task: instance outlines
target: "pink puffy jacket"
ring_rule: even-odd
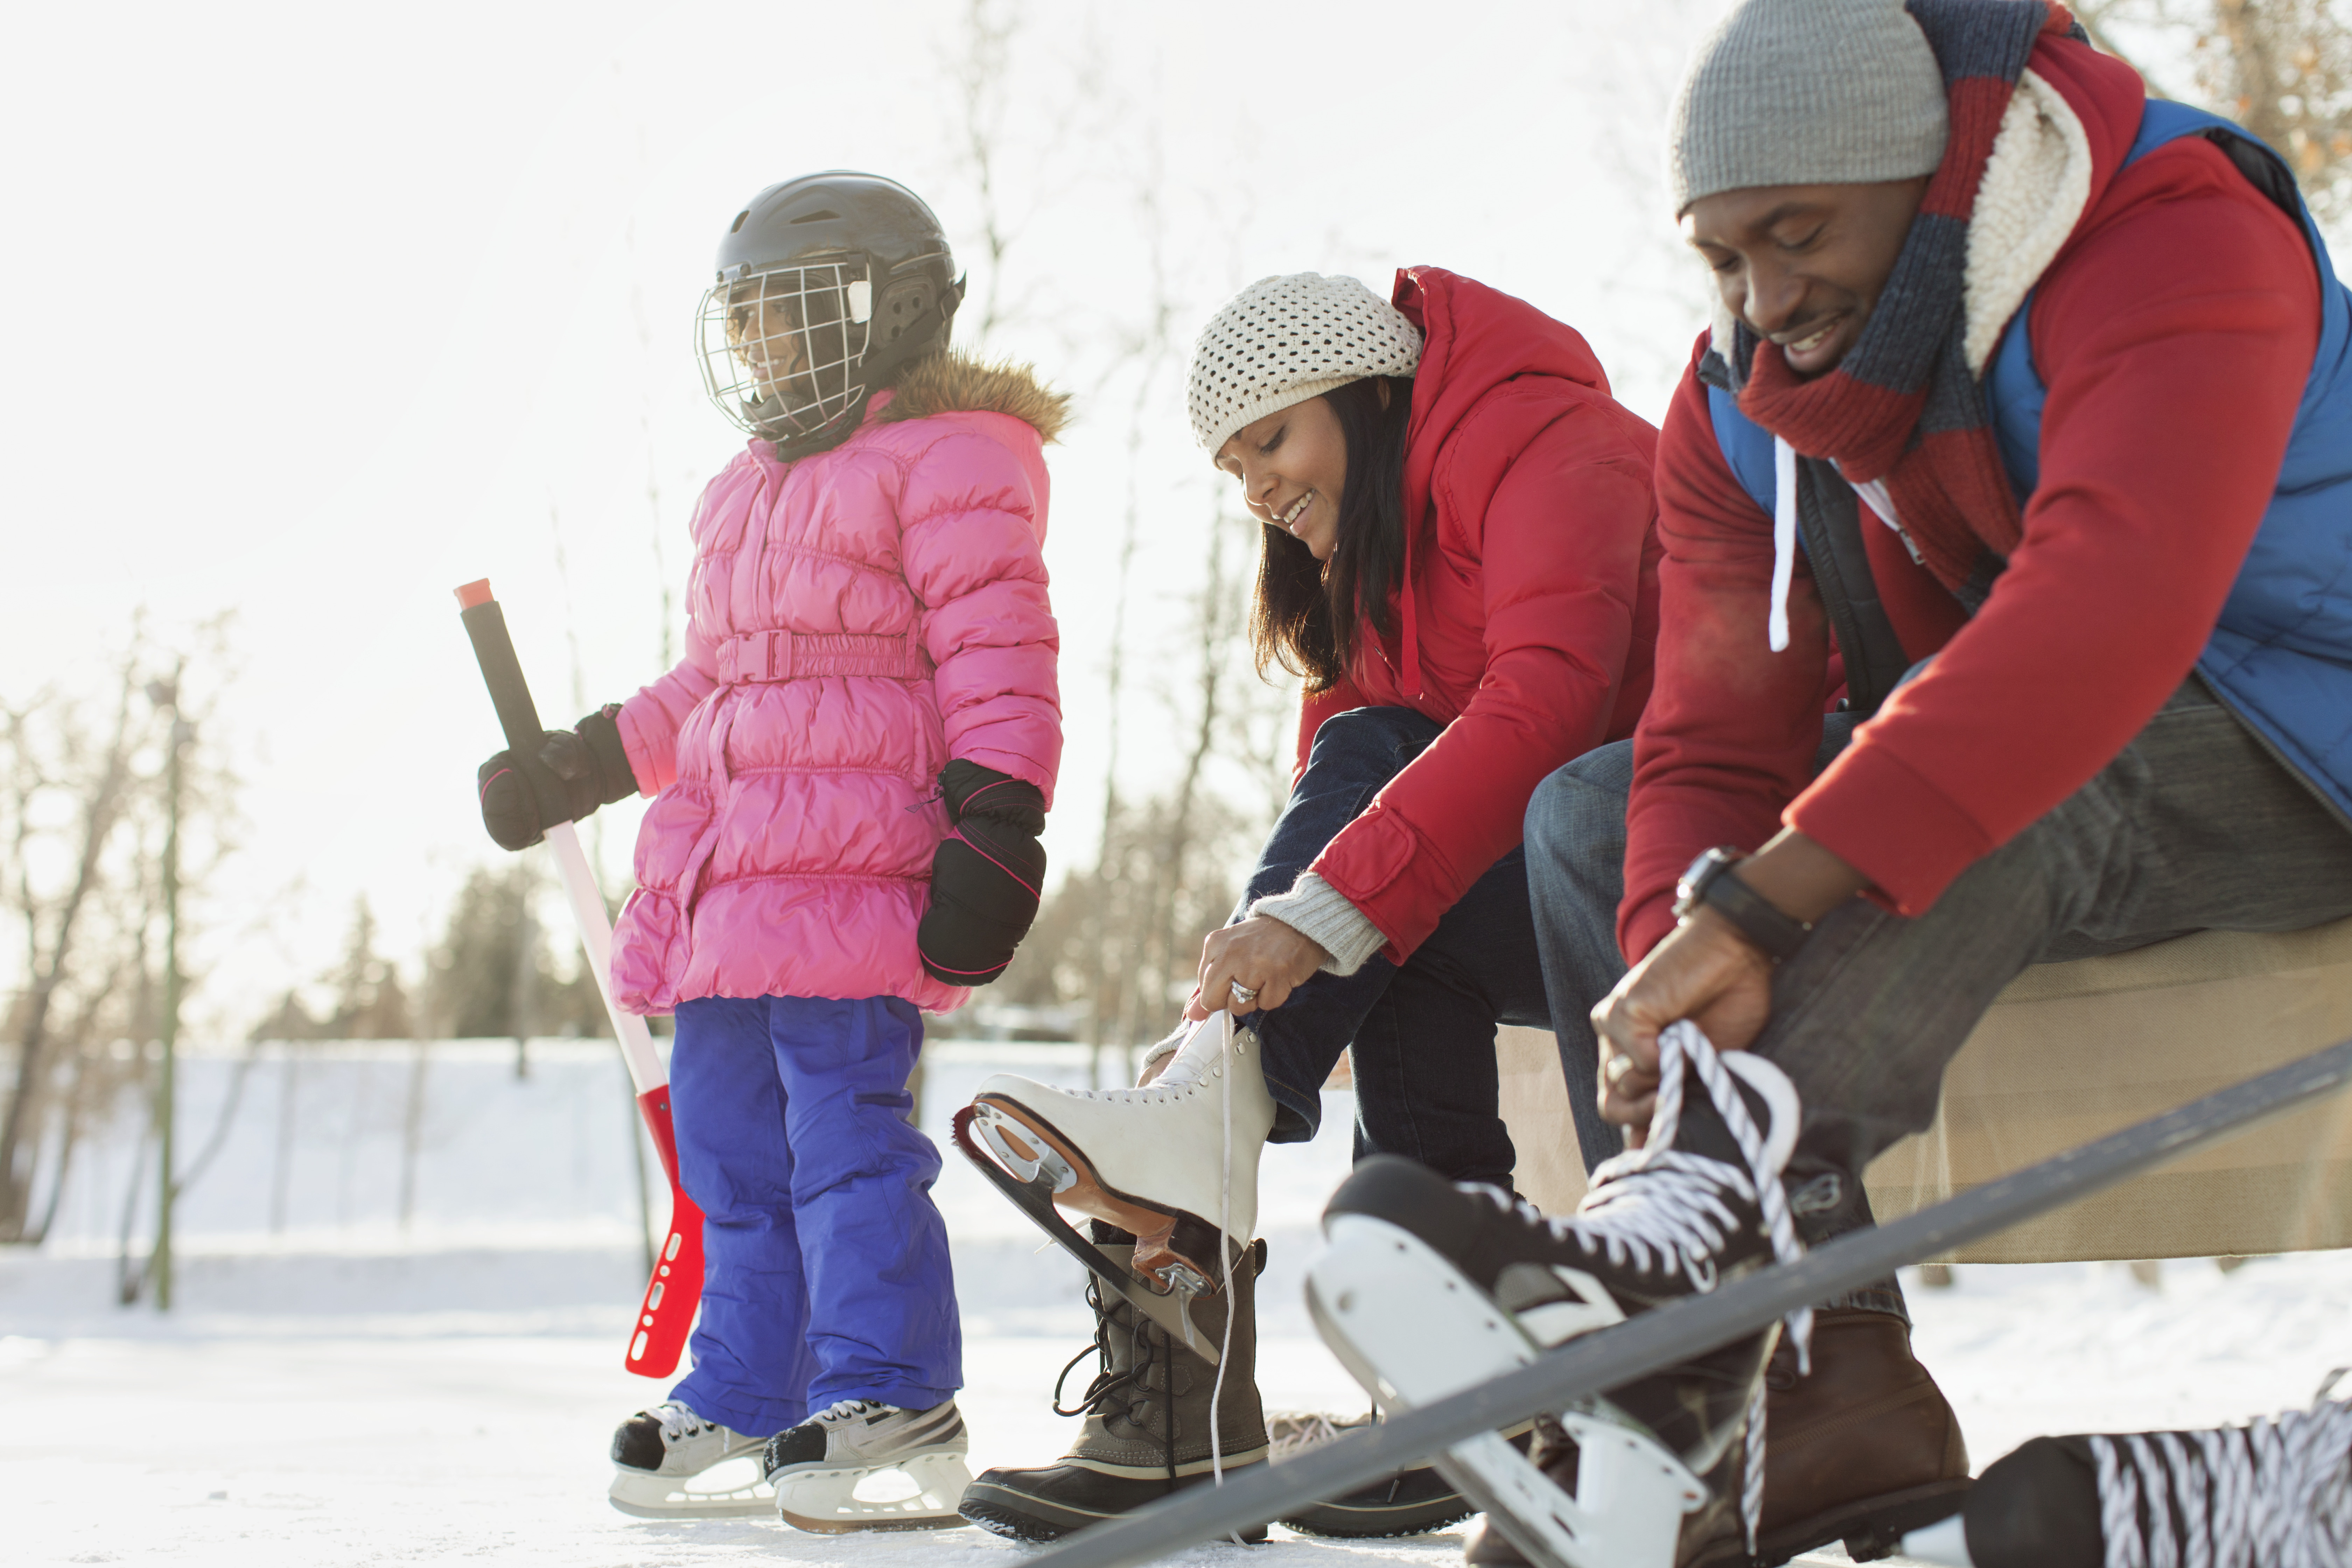
[[[786,465],[756,440],[709,485],[695,513],[685,661],[622,705],[617,722],[641,791],[656,797],[639,831],[634,891],[615,929],[611,979],[623,1007],[653,1014],[703,996],[902,997],[936,1012],[959,1006],[970,994],[928,976],[915,947],[934,850],[949,826],[935,780],[947,761],[964,758],[1036,784],[1051,799],[1060,751],[1055,630],[1042,554],[1049,486],[1040,447],[1058,431],[1066,404],[1023,370],[985,367],[951,352],[919,361],[840,447]]]

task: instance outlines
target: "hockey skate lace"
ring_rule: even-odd
[[[2352,1560],[2352,1405],[2328,1397],[2347,1369],[2338,1368],[2323,1382],[2310,1408],[2216,1430],[2090,1436],[2101,1507],[2105,1568],[2336,1568]]]
[[[884,1410],[891,1408],[880,1402],[854,1397],[839,1400],[814,1415],[813,1419],[826,1424],[835,1424],[872,1410]]]
[[[1777,1262],[1790,1264],[1804,1256],[1777,1169],[1768,1169],[1764,1140],[1730,1071],[1701,1030],[1685,1020],[1667,1026],[1659,1037],[1659,1085],[1645,1147],[1613,1157],[1596,1169],[1585,1201],[1570,1215],[1549,1215],[1497,1189],[1489,1189],[1499,1202],[1590,1253],[1604,1251],[1612,1265],[1663,1274],[1680,1272],[1701,1294],[1712,1290],[1718,1279],[1713,1260],[1741,1225],[1726,1194],[1756,1205]],[[1738,1144],[1747,1168],[1673,1148],[1685,1097],[1685,1066],[1694,1070]],[[1767,1389],[1759,1378],[1749,1400],[1742,1510],[1749,1552],[1756,1551],[1764,1492]],[[1786,1321],[1797,1350],[1801,1375],[1810,1372],[1811,1307],[1790,1312]]]
[[[666,1443],[694,1436],[712,1426],[687,1405],[672,1401],[660,1404],[646,1412],[659,1418],[663,1438]]]

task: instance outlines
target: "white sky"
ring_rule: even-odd
[[[954,142],[960,3],[883,0],[850,5],[475,4],[18,7],[0,65],[0,141],[8,147],[7,244],[0,248],[0,539],[11,589],[0,625],[0,695],[93,680],[141,605],[163,635],[233,606],[243,672],[209,741],[236,746],[249,775],[247,847],[217,888],[224,927],[289,888],[272,942],[210,951],[206,1005],[232,1020],[332,957],[355,893],[368,893],[395,953],[416,952],[467,867],[493,857],[474,807],[471,770],[499,742],[449,590],[484,574],[498,587],[549,722],[577,717],[567,633],[576,635],[586,704],[621,698],[657,671],[662,582],[683,584],[691,501],[739,438],[703,398],[688,345],[692,313],[726,220],[763,184],[828,165],[889,173],[927,195],[974,276],[962,329],[990,286],[978,247],[981,201]],[[1654,420],[1699,319],[1696,277],[1678,270],[1654,174],[1662,97],[1690,39],[1722,3],[1094,5],[1029,4],[1002,81],[1001,190],[1018,227],[1002,285],[1020,316],[992,342],[1081,396],[1079,424],[1056,450],[1051,540],[1069,745],[1050,844],[1058,869],[1089,863],[1104,764],[1103,662],[1139,389],[1144,440],[1134,463],[1146,519],[1127,649],[1138,676],[1122,776],[1141,790],[1165,772],[1166,696],[1156,684],[1200,560],[1214,477],[1188,443],[1181,361],[1200,321],[1240,284],[1276,270],[1352,271],[1382,290],[1398,263],[1439,263],[1526,297],[1587,332],[1631,405]],[[1149,316],[1155,254],[1172,311],[1174,355],[1146,383],[1120,348]],[[605,809],[606,868],[624,871],[637,808]]]

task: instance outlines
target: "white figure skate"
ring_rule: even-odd
[[[772,1489],[761,1479],[760,1453],[764,1439],[741,1434],[701,1417],[683,1404],[666,1402],[637,1414],[615,1431],[612,1452],[616,1470],[607,1496],[614,1509],[635,1517],[657,1519],[714,1518],[764,1515],[775,1506]]]
[[[1014,1075],[994,1075],[982,1084],[973,1105],[973,1127],[1002,1162],[1024,1182],[1047,1176],[1056,1204],[1135,1235],[1135,1271],[1187,1295],[1211,1292],[1223,1285],[1222,1233],[1243,1244],[1255,1237],[1259,1158],[1275,1117],[1254,1030],[1235,1028],[1231,1014],[1221,1012],[1196,1026],[1156,1080],[1138,1088],[1107,1090],[1066,1089]]]
[[[965,1462],[970,1441],[952,1399],[927,1410],[913,1411],[865,1400],[843,1400],[768,1441],[763,1463],[782,1521],[812,1533],[958,1528],[965,1522],[957,1510],[971,1477]]]

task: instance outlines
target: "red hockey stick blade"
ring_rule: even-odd
[[[703,1215],[679,1183],[674,1129],[667,1086],[663,1084],[639,1096],[640,1110],[670,1184],[672,1207],[669,1233],[657,1258],[624,1361],[628,1371],[649,1377],[667,1377],[677,1368],[697,1314],[703,1283]]]
[[[677,1367],[698,1308],[703,1268],[702,1214],[683,1191],[673,1187],[672,1223],[642,1304],[625,1362],[628,1372],[655,1378],[669,1376]]]

